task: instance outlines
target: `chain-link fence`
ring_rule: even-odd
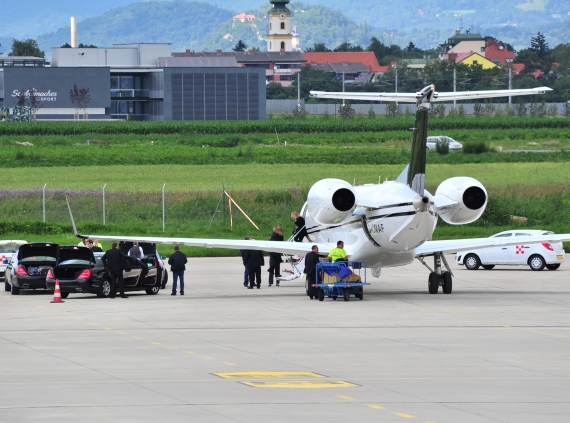
[[[255,231],[251,224],[234,205],[230,208],[229,195],[257,225],[264,233],[276,224],[294,227],[290,215],[291,211],[300,211],[306,198],[306,191],[296,188],[286,188],[276,191],[237,191],[222,190],[215,192],[169,192],[164,185],[153,192],[137,192],[97,190],[73,190],[49,189],[46,184],[43,188],[18,190],[14,189],[0,190],[0,221],[31,221],[69,225],[71,223],[66,198],[68,197],[74,219],[80,232],[96,230],[106,226],[119,227],[126,233],[153,234],[174,233],[181,236],[197,236],[201,234],[226,233],[231,230],[242,231]]]

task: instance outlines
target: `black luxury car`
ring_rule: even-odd
[[[5,278],[5,282],[6,290],[10,285],[12,295],[19,295],[21,289],[26,290],[46,289],[46,277],[50,269],[56,264],[59,245],[56,244],[35,242],[22,245],[19,247],[17,253],[13,254],[11,259],[6,269]]]
[[[104,253],[93,253],[89,248],[73,245],[68,246],[59,246],[58,259],[54,267],[48,271],[46,280],[47,288],[53,291],[55,288],[56,278],[59,282],[62,298],[70,293],[82,293],[95,294],[99,297],[108,297],[111,292],[111,286],[110,279],[101,259]],[[125,291],[136,291],[143,290],[150,295],[156,295],[162,287],[162,273],[158,267],[155,255],[146,255],[141,259],[126,257],[126,266],[123,272]]]

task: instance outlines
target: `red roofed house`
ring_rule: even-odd
[[[303,54],[307,60],[307,64],[317,64],[338,63],[342,63],[346,62],[351,63],[363,63],[370,72],[379,73],[384,74],[391,66],[381,66],[373,52],[305,52]]]
[[[251,14],[242,13],[233,17],[233,20],[238,20],[242,22],[246,22],[247,21],[249,22],[254,21],[256,20],[256,16]]]
[[[512,63],[515,58],[516,58],[516,54],[509,51],[502,45],[498,43],[491,39],[487,39],[485,50],[483,56],[489,60],[496,64],[500,64],[504,65],[508,63]]]

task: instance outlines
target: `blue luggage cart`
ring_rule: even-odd
[[[365,262],[359,261],[340,261],[335,263],[330,263],[322,262],[317,264],[316,269],[317,272],[315,288],[317,291],[315,296],[319,301],[323,301],[325,297],[329,297],[335,300],[339,297],[343,297],[344,301],[349,301],[352,295],[362,301],[364,294],[363,286],[370,285],[366,283],[366,266]]]

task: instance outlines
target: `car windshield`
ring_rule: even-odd
[[[34,256],[32,257],[27,257],[21,260],[21,264],[40,262],[56,262],[56,258],[55,257],[43,256]]]
[[[21,244],[15,243],[0,243],[0,253],[16,253]]]

